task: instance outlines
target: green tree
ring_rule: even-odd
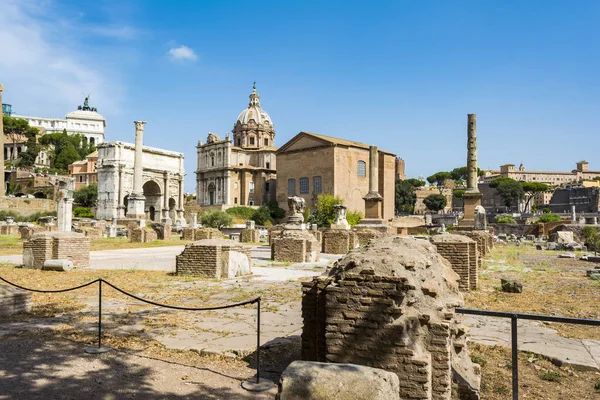
[[[334,205],[343,204],[343,200],[339,196],[335,196],[331,194],[322,194],[317,197],[317,201],[315,205],[315,210],[310,216],[308,222],[315,223],[320,227],[328,227],[334,222],[335,218],[335,212]]]
[[[523,187],[520,182],[510,178],[503,178],[505,177],[495,179],[490,183],[490,187],[495,188],[502,199],[505,205],[510,209],[514,206],[519,204],[519,201],[525,197],[525,193]]]
[[[586,244],[591,248],[593,245],[595,255],[597,255],[597,248],[600,241],[600,234],[596,227],[590,226],[585,226],[582,230],[582,235],[584,239]]]
[[[464,198],[465,190],[461,189],[455,189],[453,192],[453,197],[461,200],[461,206],[464,207]]]
[[[220,228],[230,226],[234,218],[229,214],[225,212],[217,210],[212,211],[207,211],[200,216],[200,222],[203,226],[207,227],[216,228]]]
[[[425,186],[426,182],[423,180],[418,179],[414,178],[410,178],[403,181],[408,183],[411,185],[415,188],[417,188]]]
[[[440,194],[442,193],[446,180],[451,179],[452,177],[450,173],[445,171],[440,171],[428,177],[427,176],[427,180],[430,184],[434,185],[435,184],[440,192]]]
[[[50,167],[58,170],[63,173],[67,172],[68,165],[76,161],[84,159],[88,155],[97,149],[88,143],[85,137],[80,134],[76,134],[68,135],[66,129],[60,132],[44,135],[39,140],[40,144],[45,146],[50,153],[51,164]]]
[[[35,128],[30,126],[26,120],[18,118],[12,118],[7,116],[3,116],[4,133],[12,145],[12,151],[13,157],[10,161],[12,165],[24,168],[28,168],[33,166],[36,158],[40,150],[40,147],[37,142],[37,136],[40,132]],[[16,155],[19,143],[21,145],[25,144],[26,150],[19,153],[18,160]]]
[[[257,225],[263,225],[268,224],[273,222],[269,208],[265,205],[261,205],[258,209],[254,210],[254,212],[252,216],[252,220],[254,220]]]
[[[284,218],[286,214],[285,210],[284,209],[279,207],[277,202],[276,200],[272,200],[267,203],[267,207],[269,208],[270,213],[273,220],[280,220]]]
[[[500,215],[496,215],[494,219],[494,222],[498,224],[516,224],[516,221],[511,214],[501,214]]]
[[[96,184],[90,184],[79,189],[75,191],[73,196],[74,198],[74,202],[83,207],[92,207],[96,205],[98,194],[98,188]]]
[[[468,170],[467,166],[463,166],[463,167],[454,168],[450,173],[451,177],[455,182],[457,186],[464,186],[468,178]],[[477,170],[477,174],[479,177],[484,175],[485,173],[484,171],[478,168]]]
[[[402,213],[413,213],[416,202],[416,198],[415,187],[409,180],[397,180],[395,184],[395,210],[397,214]]]
[[[521,182],[525,195],[526,201],[524,209],[526,210],[530,202],[538,192],[539,193],[549,190],[549,186],[546,184],[538,182]]]
[[[442,210],[446,207],[447,201],[445,196],[441,194],[433,194],[428,196],[423,200],[423,202],[428,210],[434,211],[436,212]]]

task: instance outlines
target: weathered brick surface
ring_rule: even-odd
[[[156,232],[157,238],[159,240],[170,240],[171,238],[171,226],[170,224],[162,223],[153,223],[149,226]]]
[[[145,227],[143,228],[135,228],[129,231],[130,232],[129,236],[131,242],[136,242],[145,243],[152,242],[158,240],[158,236],[155,230],[150,227]]]
[[[382,232],[376,230],[368,229],[359,229],[355,231],[355,232],[358,242],[361,247],[366,246],[371,240],[381,238],[385,236],[386,235]]]
[[[46,232],[34,234],[28,241],[23,243],[23,255],[24,267],[29,268],[42,269],[45,260],[54,259],[67,259],[72,261],[75,267],[89,267],[90,263],[90,238],[80,233],[72,232]]]
[[[348,230],[327,230],[323,232],[322,249],[323,253],[334,254],[344,254],[358,246],[358,239],[355,232]]]
[[[6,316],[26,312],[30,312],[32,304],[31,301],[31,293],[14,287],[2,285],[0,288],[0,316]]]
[[[223,279],[235,277],[235,271],[231,273],[231,266],[235,263],[240,261],[239,258],[233,257],[234,253],[240,253],[246,256],[247,260],[247,271],[249,272],[252,264],[251,257],[251,248],[240,244],[231,240],[223,239],[211,239],[209,240],[203,240],[186,245],[185,249],[180,255],[176,256],[176,273],[179,275],[188,275],[209,278]]]
[[[305,230],[282,230],[278,236],[272,239],[271,254],[271,260],[283,262],[313,262],[319,260],[320,250],[320,244],[310,232]]]
[[[12,224],[8,225],[0,225],[0,235],[19,235],[19,226],[15,224]]]
[[[240,237],[240,241],[244,243],[258,243],[260,240],[260,235],[258,230],[256,229],[242,229],[241,232]]]
[[[104,230],[98,227],[93,227],[83,226],[85,227],[80,227],[76,229],[75,228],[75,232],[81,233],[90,238],[91,239],[98,239],[103,237]]]

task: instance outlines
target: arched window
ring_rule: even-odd
[[[215,158],[213,153],[211,156],[211,166],[214,167],[215,165]]]
[[[366,177],[366,162],[361,160],[359,160],[357,166],[357,175],[360,177]]]

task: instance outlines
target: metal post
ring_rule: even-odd
[[[257,338],[256,361],[256,379],[252,380],[245,381],[241,383],[242,388],[254,392],[259,392],[266,391],[270,389],[274,386],[274,382],[264,378],[260,378],[260,307],[261,301],[260,296],[257,300]]]
[[[256,366],[257,370],[256,375],[256,383],[259,384],[260,380],[260,316],[261,300],[259,297],[257,304],[257,341],[256,362]]]
[[[518,340],[517,342],[518,335],[517,331],[518,329],[517,325],[518,319],[518,315],[513,315],[511,318],[511,339],[512,361],[512,396],[513,400],[518,400],[518,392],[519,388],[518,379]]]
[[[102,287],[103,279],[99,279],[99,288],[98,293],[99,297],[98,306],[98,343],[97,347],[93,346],[84,349],[85,353],[94,354],[104,353],[112,350],[112,348],[108,346],[102,346]]]

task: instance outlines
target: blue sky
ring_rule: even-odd
[[[504,163],[524,164],[530,170],[572,170],[576,161],[587,159],[592,169],[600,170],[600,2],[596,1],[327,1],[120,1],[0,0],[0,82],[5,85],[4,101],[12,104],[14,112],[31,115],[62,117],[82,102],[83,94],[91,93],[90,101],[107,119],[106,140],[134,141],[134,120],[147,120],[145,144],[186,153],[186,192],[195,191],[195,144],[210,131],[222,135],[231,130],[237,116],[246,106],[255,80],[262,104],[273,120],[277,134],[275,143],[278,147],[302,130],[375,144],[404,158],[409,177],[425,176],[466,164],[466,114],[477,113],[480,168],[495,168]]]

